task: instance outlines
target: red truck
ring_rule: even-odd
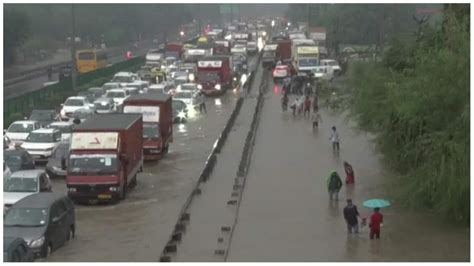
[[[281,39],[277,41],[277,58],[283,62],[291,62],[292,58],[291,57],[291,40]]]
[[[145,160],[158,160],[168,151],[169,143],[173,142],[173,129],[172,125],[173,121],[172,114],[172,99],[171,95],[158,92],[149,92],[151,93],[133,95],[125,99],[123,106],[123,113],[138,113],[143,115],[143,151]]]
[[[197,76],[197,83],[202,86],[202,92],[206,95],[218,95],[224,93],[227,89],[231,88],[232,82],[232,56],[221,55],[219,56],[213,56],[204,58],[198,61]]]
[[[69,159],[67,169],[66,183],[69,197],[75,201],[83,200],[116,201],[125,199],[129,187],[134,187],[137,182],[137,174],[143,170],[142,132],[143,128],[142,116],[138,114],[96,114],[74,128],[71,139]]]
[[[174,57],[177,59],[181,59],[184,51],[183,50],[183,44],[179,43],[167,43],[165,47],[165,58],[168,57]]]

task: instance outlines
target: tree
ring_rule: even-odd
[[[30,35],[30,27],[29,22],[25,14],[15,10],[8,10],[4,9],[4,26],[4,35],[4,66],[7,66],[15,62],[16,57],[15,56],[16,49],[20,46],[27,40]]]

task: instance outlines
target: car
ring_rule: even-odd
[[[247,43],[247,49],[250,54],[254,54],[258,52],[258,49],[257,42],[254,42],[252,41]]]
[[[187,76],[179,76],[175,78],[174,79],[174,83],[176,87],[180,87],[178,86],[189,82]]]
[[[60,144],[61,138],[61,133],[58,129],[52,128],[43,128],[31,132],[28,136],[26,140],[21,145],[22,148],[26,149],[27,152],[32,155],[35,161],[42,160],[47,160],[51,155],[54,148]]]
[[[124,100],[129,96],[128,92],[125,90],[121,88],[122,89],[114,89],[107,91],[107,92],[104,96],[105,98],[109,98],[113,100],[116,106],[122,105]]]
[[[40,123],[41,127],[44,127],[53,122],[58,120],[59,118],[58,113],[54,110],[33,110],[28,120],[37,121]]]
[[[188,112],[187,105],[184,101],[180,100],[173,99],[172,102],[173,122],[178,123],[180,123],[185,122],[188,116]]]
[[[195,83],[184,83],[186,84],[182,84],[177,87],[177,91],[189,91],[193,93],[197,93],[199,90],[199,85]]]
[[[192,92],[188,91],[176,91],[174,96],[173,99],[182,101],[189,107],[193,107],[197,102],[196,94]]]
[[[280,79],[288,77],[291,75],[291,71],[289,67],[286,65],[277,65],[273,71],[273,78],[276,79]]]
[[[167,94],[169,90],[165,84],[154,84],[152,85],[148,88],[149,93],[150,92],[158,92],[160,93]]]
[[[104,84],[103,83],[102,90],[103,88],[104,92],[107,92],[108,90],[115,89],[119,89],[120,87],[120,83],[116,82],[108,82]]]
[[[126,86],[127,83],[132,83],[140,80],[139,76],[137,74],[130,72],[120,72],[116,73],[111,81],[114,82],[116,82],[120,84],[120,86]]]
[[[81,123],[85,121],[87,119],[93,115],[94,115],[94,110],[90,109],[88,109],[82,108],[84,109],[79,109],[75,111],[74,110],[73,117],[75,119],[79,119]]]
[[[34,255],[32,251],[27,244],[22,238],[18,237],[4,237],[3,246],[4,244],[4,258],[3,262],[34,262]]]
[[[73,126],[74,124],[70,121],[61,121],[59,122],[54,122],[47,126],[46,128],[54,128],[58,129],[61,133],[61,140],[69,140],[72,134]]]
[[[37,121],[26,120],[22,120],[20,121],[16,121],[11,124],[5,132],[4,130],[4,136],[8,137],[12,143],[14,145],[23,143],[31,132],[35,130],[40,129],[41,127],[40,123]]]
[[[86,98],[88,98],[86,99],[90,102],[93,102],[95,99],[94,94],[90,93],[92,92],[84,91],[80,91],[79,93],[78,91],[78,96],[82,96]]]
[[[333,69],[332,67],[324,66],[319,66],[312,70],[312,76],[317,80],[323,80],[332,81],[334,77],[334,72],[332,71]]]
[[[92,109],[93,105],[86,97],[82,96],[72,96],[67,99],[64,104],[61,105],[62,107],[60,114],[61,118],[61,120],[66,121],[68,121],[72,116],[75,111],[79,109]]]
[[[92,87],[87,90],[87,91],[92,94],[93,94],[94,98],[94,100],[101,97],[105,94],[105,89],[101,87]],[[93,102],[92,100],[91,102]]]
[[[124,89],[127,93],[127,94],[131,96],[133,95],[137,95],[141,93],[139,88],[135,87],[125,87],[121,88]],[[128,83],[127,86],[129,85]]]
[[[115,113],[117,110],[114,102],[113,99],[109,98],[102,97],[94,101],[94,108],[95,112],[100,114],[107,113]]]
[[[70,199],[63,194],[55,193],[36,193],[22,199],[13,205],[4,217],[4,237],[22,237],[32,250],[36,257],[48,257],[51,253],[59,248],[74,237],[76,232],[75,213],[74,205]]]
[[[61,142],[53,151],[51,156],[46,166],[46,171],[48,175],[52,178],[57,177],[66,177],[66,170],[69,158],[70,147],[70,143],[68,142]]]
[[[25,170],[34,169],[35,167],[34,159],[33,158],[26,150],[22,149],[10,149],[12,150],[8,150],[4,151],[3,156],[4,154],[4,159],[7,165],[11,172],[16,172],[21,170]]]
[[[15,172],[8,178],[4,179],[4,191],[3,195],[4,209],[4,213],[8,211],[11,206],[23,198],[35,193],[46,192],[52,192],[52,185],[48,175],[43,169],[34,169],[32,170],[23,170]]]
[[[134,88],[138,90],[140,94],[141,93],[146,93],[148,88],[148,85],[142,81],[139,82],[129,83],[124,87],[129,88]]]
[[[11,147],[12,143],[10,139],[6,136],[5,135],[3,139],[4,141],[4,150],[9,149]]]
[[[11,176],[11,171],[8,166],[6,162],[4,160],[3,163],[3,175],[4,181],[6,177],[7,178]]]
[[[328,69],[328,72],[333,72],[333,75],[338,76],[341,72],[342,70],[337,61],[333,59],[324,59],[320,60],[320,66],[327,67],[331,67],[332,69],[332,71]]]

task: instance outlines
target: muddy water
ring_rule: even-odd
[[[380,162],[380,155],[376,154],[370,136],[364,133],[356,132],[354,124],[325,110],[321,110],[323,122],[317,131],[313,133],[309,119],[281,112],[279,90],[271,90],[267,96],[264,105],[241,207],[229,254],[229,261],[366,261],[469,261],[470,233],[469,228],[461,228],[443,223],[437,217],[424,212],[415,212],[407,210],[398,205],[385,190],[386,186],[391,183]],[[359,235],[348,235],[342,212],[346,198],[352,198],[362,216],[369,216],[372,211],[361,206],[364,200],[372,198],[385,198],[392,201],[392,207],[382,210],[385,219],[380,240],[369,240],[368,227],[362,227]],[[337,170],[341,176],[345,177],[341,163],[346,160],[353,165],[356,175],[356,184],[351,187],[343,186],[339,194],[339,201],[330,203],[326,187],[326,179],[332,169]],[[333,125],[337,126],[341,140],[341,150],[339,156],[334,156],[329,139],[330,129]]]

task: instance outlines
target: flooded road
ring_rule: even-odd
[[[370,240],[367,226],[362,228],[359,235],[348,235],[342,212],[346,199],[351,198],[358,207],[361,216],[369,216],[372,211],[361,206],[364,200],[372,198],[387,198],[387,194],[382,188],[388,181],[368,135],[354,131],[355,125],[323,109],[321,113],[323,122],[317,132],[313,132],[309,118],[298,117],[294,118],[291,113],[282,113],[278,91],[270,90],[264,103],[253,154],[238,216],[238,220],[229,251],[228,261],[248,262],[253,261],[259,262],[296,261],[302,262],[355,261],[469,261],[469,229],[456,227],[439,222],[436,216],[408,211],[397,206],[397,202],[392,201],[392,207],[382,210],[384,221],[380,240]],[[339,194],[339,201],[330,203],[326,185],[326,178],[334,168],[344,180],[343,161],[348,161],[354,168],[357,183],[352,187],[343,186]],[[333,155],[330,140],[330,128],[334,125],[338,128],[341,140],[340,156]]]
[[[46,261],[58,262],[158,262],[161,251],[165,245],[174,226],[180,210],[198,178],[201,171],[214,143],[224,127],[234,107],[237,97],[231,90],[219,98],[206,98],[207,114],[199,114],[199,111],[190,111],[190,117],[186,124],[174,124],[174,142],[170,145],[169,152],[159,163],[145,163],[144,173],[139,174],[137,186],[128,193],[126,200],[114,205],[84,206],[76,205],[76,225],[77,229],[75,239],[52,254]],[[61,179],[53,179],[53,191],[66,193],[65,181]]]

